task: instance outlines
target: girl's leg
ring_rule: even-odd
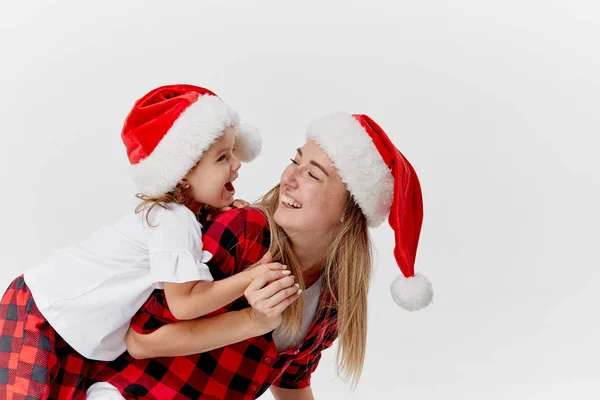
[[[22,276],[13,281],[5,293],[0,303],[0,397],[9,400],[31,399],[40,400],[48,399],[50,392],[50,380],[51,371],[57,370],[57,358],[55,352],[56,337],[54,332],[37,308]]]
[[[0,399],[13,400],[71,400],[84,399],[88,373],[93,363],[72,349],[49,324],[38,309],[22,275],[11,283],[0,303]]]

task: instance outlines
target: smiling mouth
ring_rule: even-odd
[[[297,209],[303,208],[302,207],[302,205],[289,197],[285,195],[282,195],[281,198],[282,203],[288,208]]]

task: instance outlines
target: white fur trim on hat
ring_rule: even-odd
[[[374,227],[379,226],[389,214],[393,198],[394,180],[391,172],[385,163],[369,135],[362,126],[352,115],[339,112],[319,119],[312,122],[307,129],[307,137],[315,141],[329,156],[337,169],[342,180],[367,218],[369,226]]]
[[[184,110],[158,144],[152,153],[138,163],[131,166],[134,183],[139,192],[149,196],[154,196],[166,193],[172,190],[200,159],[202,155],[223,133],[225,128],[234,127],[237,131],[239,127],[239,116],[235,111],[216,96],[204,95],[199,97],[197,101]],[[256,145],[252,148],[256,150]],[[250,155],[255,155],[255,151]]]
[[[243,123],[236,130],[236,140],[234,153],[239,160],[243,162],[249,162],[255,159],[260,154],[262,146],[262,140],[256,128],[247,124]]]

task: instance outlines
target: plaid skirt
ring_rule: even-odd
[[[88,376],[93,362],[83,357],[68,345],[43,317],[36,305],[24,279],[21,275],[11,283],[1,300],[0,311],[0,399],[15,400],[58,400],[85,399],[85,388],[89,385]]]

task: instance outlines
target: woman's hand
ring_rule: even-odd
[[[282,277],[282,271],[268,271],[254,278],[244,293],[246,298],[251,306],[250,317],[256,324],[267,332],[274,330],[281,324],[283,311],[298,298],[302,292],[297,284],[295,284],[295,279],[292,275]]]

